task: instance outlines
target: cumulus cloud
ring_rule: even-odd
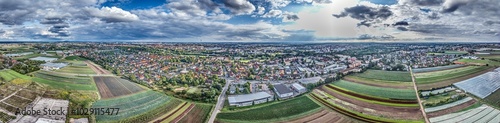
[[[443,0],[399,0],[400,3],[410,4],[412,5],[427,6],[441,6],[441,4],[445,1]]]
[[[282,11],[280,10],[270,10],[270,11],[263,15],[262,17],[267,18],[278,17],[282,15]]]
[[[473,0],[447,0],[443,3],[443,7],[444,7],[442,11],[443,12],[445,13],[452,12],[456,11],[459,7],[467,4],[470,2],[475,1]]]
[[[117,7],[102,7],[101,9],[93,8],[85,8],[84,10],[90,15],[94,17],[96,17],[108,23],[119,22],[130,22],[134,21],[139,20],[139,17],[136,15]]]
[[[362,5],[358,5],[358,6],[351,7],[349,8],[345,8],[345,12],[344,10],[341,14],[333,14],[334,17],[339,18],[348,16],[352,18],[357,19],[362,21],[363,22],[358,24],[360,25],[370,26],[371,24],[372,23],[376,23],[384,20],[388,18],[393,15],[392,11],[387,6],[383,6],[379,8],[375,8],[367,6]]]
[[[249,14],[253,12],[256,8],[255,7],[252,3],[247,0],[223,0],[223,2],[226,8],[228,8],[231,12],[232,13],[238,15],[245,14]]]

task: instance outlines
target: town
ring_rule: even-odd
[[[135,95],[129,98],[138,98],[142,95],[151,96],[151,104],[160,100],[169,100],[141,110],[158,113],[154,116],[148,117],[137,114],[127,116],[139,115],[145,119],[129,119],[117,116],[102,116],[90,117],[82,121],[94,120],[107,122],[107,120],[138,121],[190,120],[198,122],[230,121],[237,116],[230,113],[245,107],[270,104],[295,100],[302,100],[306,97],[322,98],[327,92],[324,87],[339,89],[341,85],[329,86],[333,83],[351,81],[356,84],[378,86],[359,76],[370,74],[390,77],[385,79],[392,81],[413,81],[404,77],[410,71],[417,72],[436,71],[429,68],[452,69],[467,66],[489,66],[477,71],[483,71],[494,66],[500,66],[500,44],[482,44],[446,43],[441,44],[429,43],[315,43],[305,44],[283,43],[129,43],[78,43],[60,42],[58,43],[10,43],[2,44],[0,65],[2,85],[6,85],[8,81],[32,81],[41,85],[66,91],[52,93],[69,93],[61,99],[70,101],[70,106],[96,108],[110,106],[106,101],[113,102],[124,101],[117,97]],[[204,114],[204,117],[183,118],[184,114],[176,112],[170,112],[183,119],[163,118],[161,113],[169,112],[153,109],[159,107],[186,110],[191,113],[193,107],[197,109],[195,114]],[[17,118],[4,118],[3,121],[20,121],[37,120],[33,117],[27,118],[17,116]],[[427,90],[431,91],[440,86],[420,85],[423,91]],[[1,112],[6,116],[12,116],[8,109],[0,105]],[[407,83],[384,86],[406,89]],[[400,99],[415,99],[414,90],[409,92],[409,96]],[[422,117],[406,117],[405,121],[418,120]],[[7,93],[0,95],[0,97],[5,98],[18,92]],[[27,100],[24,105],[10,106],[19,108],[27,105],[31,102]],[[62,122],[67,119],[49,119],[54,122]],[[29,84],[19,88],[27,89],[35,85]],[[223,111],[218,117],[214,110]],[[71,115],[72,120],[83,120]],[[428,97],[430,92],[425,92],[424,97]],[[57,81],[62,81],[71,85],[65,85]],[[394,78],[383,73],[391,73]],[[100,95],[89,94],[96,91]],[[142,105],[137,102],[129,104]],[[67,103],[61,107],[68,107]],[[6,104],[11,104],[2,100]]]

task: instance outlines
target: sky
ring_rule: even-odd
[[[136,41],[207,42],[264,42],[275,41],[298,42],[323,42],[379,41],[383,42],[400,41],[417,42],[415,41],[469,42],[500,41],[500,2],[496,0],[0,0],[0,41]]]

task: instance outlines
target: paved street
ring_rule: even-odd
[[[218,100],[215,106],[215,108],[211,114],[209,121],[209,123],[213,123],[215,120],[216,116],[220,111],[223,108],[225,100],[226,92],[230,84],[233,80],[229,79],[226,78],[226,83],[222,90],[220,96],[219,94]]]

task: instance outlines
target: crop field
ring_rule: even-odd
[[[11,116],[5,113],[1,112],[0,113],[0,122],[7,122],[16,118],[15,116]]]
[[[412,69],[413,72],[416,73],[420,73],[429,72],[438,71],[452,69],[457,68],[464,67],[464,65],[449,65],[445,66],[439,66],[435,67],[421,68]]]
[[[314,123],[328,123],[332,122],[341,123],[349,123],[357,121],[349,117],[343,115],[339,113],[326,110],[322,110],[318,112],[302,118],[290,121],[286,121],[288,122],[297,123],[305,123],[309,122]]]
[[[391,89],[379,87],[365,85],[341,80],[331,83],[333,84],[330,84],[340,88],[351,91],[355,93],[358,93],[371,96],[384,98],[393,99],[411,100],[415,100],[417,98],[413,89]]]
[[[366,72],[358,74],[355,74],[354,76],[362,78],[370,79],[375,80],[395,81],[398,82],[412,82],[411,77],[409,72],[392,71],[374,70],[367,70]]]
[[[182,123],[203,123],[207,121],[210,114],[210,112],[213,106],[212,105],[202,104],[196,104],[196,106],[184,117],[177,122]]]
[[[91,69],[92,70],[96,73],[99,74],[110,74],[112,73],[102,68],[98,65],[97,65],[94,63],[90,61],[85,61],[85,62]]]
[[[418,84],[424,84],[438,82],[458,77],[464,76],[482,71],[488,69],[488,67],[478,66],[467,66],[469,67],[465,67],[459,68],[446,70],[440,71],[431,72],[423,73],[416,73],[415,76],[416,80]]]
[[[26,79],[28,80],[31,78],[28,76],[26,76],[16,72],[12,70],[0,70],[0,78],[1,76],[4,80],[9,81],[10,81],[16,78]]]
[[[167,106],[174,103],[170,103],[173,99],[165,95],[155,91],[149,90],[150,91],[145,91],[131,95],[116,98],[100,100],[96,102],[91,106],[94,108],[107,108],[111,107],[120,109],[118,115],[96,115],[96,122],[109,122],[116,121],[123,122],[132,120],[146,122],[154,119],[153,115],[158,115],[157,111],[161,111],[163,109]]]
[[[461,112],[449,114],[437,117],[430,118],[429,120],[432,122],[462,122],[469,123],[473,122],[484,123],[490,122],[492,123],[496,123],[500,122],[500,111],[494,108],[490,107],[486,105],[482,105],[482,106],[469,110]]]
[[[417,85],[420,90],[424,90],[428,89],[441,87],[448,86],[454,83],[458,82],[477,76],[487,72],[493,69],[492,67],[482,66],[470,66],[466,67],[463,67],[459,68],[440,71],[421,73],[419,73],[415,74],[415,78],[417,83]]]
[[[90,67],[86,66],[78,66],[72,65],[74,66],[67,66],[61,69],[55,71],[58,71],[56,72],[66,73],[81,74],[95,74],[95,73]]]
[[[87,60],[87,59],[79,57],[80,56],[69,56],[64,59],[69,60],[80,61],[84,61]]]
[[[353,98],[349,96],[345,95],[340,92],[329,89],[325,87],[313,91],[333,99],[331,101],[335,103],[340,106],[353,111],[362,112],[367,115],[380,116],[385,117],[393,119],[407,119],[418,120],[424,118],[420,114],[420,109],[418,106],[417,102],[411,103],[414,105],[410,106],[399,105],[396,103],[391,103],[392,105],[374,103],[374,100],[361,100],[363,99],[358,100],[358,98]]]
[[[90,78],[88,77],[77,77],[65,75],[54,73],[52,73],[41,71],[34,73],[35,77],[37,77],[49,80],[64,82],[75,84],[92,84],[92,82]]]
[[[179,106],[163,116],[159,119],[154,122],[156,122],[167,123],[172,122],[176,123],[177,122],[192,110],[195,106],[196,105],[191,103],[185,102]]]
[[[310,93],[311,97],[319,102],[325,106],[335,111],[355,119],[366,122],[406,122],[410,123],[417,122],[424,122],[420,120],[410,120],[396,119],[392,119],[384,117],[375,116],[366,114],[363,112],[359,112],[348,109],[345,107],[340,105],[334,101],[335,97],[320,93],[319,91],[314,91],[316,92]]]
[[[261,107],[241,111],[227,112],[222,112],[217,115],[217,121],[220,122],[274,122],[271,120],[283,120],[292,119],[298,116],[320,108],[320,106],[313,101],[307,96],[296,97],[285,101],[280,103],[277,103]]]
[[[51,80],[44,79],[42,78],[34,77],[33,76],[32,81],[44,84],[49,86],[52,87],[60,89],[73,90],[91,91],[95,91],[96,89],[95,85],[91,84],[76,84],[63,82]]]
[[[488,96],[489,97],[484,98],[484,102],[485,101],[490,104],[498,108],[500,108],[500,89],[497,90]]]
[[[500,66],[500,62],[496,61],[494,61],[487,59],[483,60],[477,59],[461,59],[456,62],[459,62],[467,63],[476,64],[480,64],[484,65],[488,64],[490,66]]]
[[[121,79],[115,77],[95,76],[93,78],[96,84],[100,94],[102,98],[106,99],[107,98],[111,98],[120,96],[127,95],[139,92],[143,90],[140,86],[134,83]]]
[[[356,76],[346,76],[342,79],[351,82],[367,85],[372,86],[387,88],[404,89],[411,89],[413,88],[413,84],[410,82],[397,82],[393,81],[377,80],[370,79],[358,77]]]

